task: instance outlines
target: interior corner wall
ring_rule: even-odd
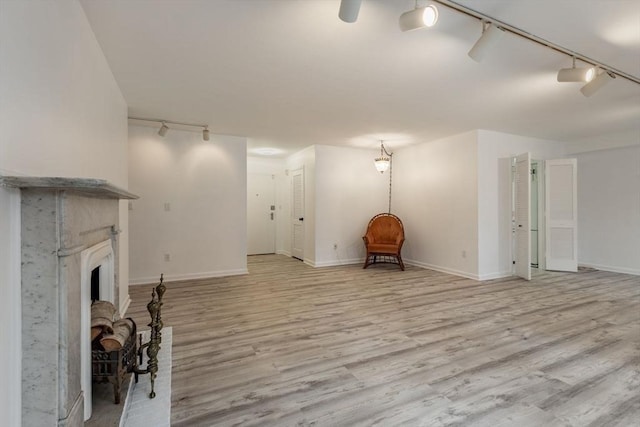
[[[161,272],[167,281],[243,274],[247,272],[246,255],[247,246],[246,197],[247,171],[246,138],[211,134],[211,141],[203,141],[201,133],[171,129],[164,138],[157,135],[157,127],[129,126],[129,170],[130,191],[141,197],[130,202],[129,220],[130,236],[130,272],[132,284],[158,282]]]
[[[315,176],[316,180],[315,199],[315,267],[357,263],[364,261],[365,253],[362,238],[366,230],[366,225],[373,216],[379,213],[388,211],[388,203],[389,171],[382,175],[375,169],[373,161],[380,151],[355,148],[315,145]]]
[[[5,175],[81,177],[105,179],[122,188],[127,188],[127,106],[80,4],[74,0],[52,2],[0,1],[0,121],[0,173]],[[0,269],[0,281],[3,297],[0,303],[0,312],[12,319],[20,319],[20,304],[14,300],[20,292],[20,254],[19,231],[15,229],[20,197],[14,190],[0,189],[0,229],[9,231],[0,241],[0,253],[8,254],[9,267]],[[14,392],[21,389],[20,328],[15,322],[3,323],[0,348],[12,350],[2,351],[1,365],[11,367],[3,376],[3,389],[9,391],[9,397],[0,399],[3,426],[17,426],[21,424],[21,410],[20,393]],[[128,272],[120,269],[121,294],[127,294]],[[120,266],[127,266],[121,261],[128,257],[127,248],[122,246]],[[126,223],[126,212],[120,223]],[[126,239],[126,229],[121,236]]]
[[[311,146],[289,156],[285,161],[287,181],[284,183],[283,196],[292,201],[292,172],[302,169],[304,173],[304,236],[303,261],[308,264],[314,266],[315,264],[315,236],[316,178],[315,170],[316,166],[316,155],[315,146]],[[284,248],[283,250],[291,253],[292,215],[290,210],[289,215],[290,220],[287,228],[285,228],[283,240]],[[285,232],[288,228],[289,232]]]
[[[410,146],[395,150],[394,157],[393,189],[394,199],[392,212],[396,213],[404,222],[406,239],[403,249],[403,257],[407,263],[472,278],[478,278],[478,234],[477,133],[473,131],[430,142]]]
[[[577,158],[578,190],[578,264],[610,271],[640,275],[640,139],[635,146],[579,153],[571,156]]]
[[[510,158],[519,154],[530,152],[532,159],[540,160],[565,157],[565,143],[484,130],[478,130],[478,218],[478,278],[482,280],[507,276],[511,275],[512,264],[511,245],[511,211]]]

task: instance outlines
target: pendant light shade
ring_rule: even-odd
[[[432,27],[437,23],[438,17],[438,10],[433,4],[425,7],[418,7],[411,11],[406,12],[401,15],[399,19],[399,24],[401,31],[405,32],[426,27]]]
[[[387,157],[380,157],[375,159],[375,166],[377,170],[381,173],[383,173],[387,170],[389,169],[390,161],[391,160]]]
[[[210,139],[210,132],[208,128],[209,127],[205,127],[203,131],[203,140],[205,141],[209,141]]]
[[[482,35],[468,53],[468,56],[477,62],[481,62],[487,53],[502,37],[505,31],[491,23],[489,26],[484,29]]]
[[[357,20],[362,0],[341,0],[339,12],[338,17],[343,21],[349,23],[353,23]]]
[[[386,149],[382,140],[380,142],[380,156],[374,160],[375,167],[380,173],[384,173],[386,170],[390,169],[391,163],[391,157],[393,153],[389,153]]]

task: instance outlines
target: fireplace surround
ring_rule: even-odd
[[[45,426],[83,426],[85,398],[91,399],[91,394],[82,383],[82,364],[83,302],[90,291],[82,268],[92,268],[99,264],[106,266],[101,273],[105,281],[105,294],[118,307],[119,296],[118,265],[119,239],[119,199],[137,199],[135,195],[98,179],[0,176],[0,186],[21,188],[21,249],[22,349],[22,425]]]

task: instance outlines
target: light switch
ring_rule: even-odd
[[[171,210],[171,204],[169,202],[165,202],[167,203],[164,203],[164,210],[168,212],[169,211]]]

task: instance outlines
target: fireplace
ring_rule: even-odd
[[[118,254],[119,244],[119,199],[136,199],[134,195],[111,185],[104,180],[68,178],[9,177],[0,176],[0,185],[21,188],[21,232],[22,358],[22,425],[63,426],[82,426],[86,414],[85,407],[90,413],[91,385],[90,314],[91,296],[91,272],[99,266],[99,298],[112,301],[119,310]]]

